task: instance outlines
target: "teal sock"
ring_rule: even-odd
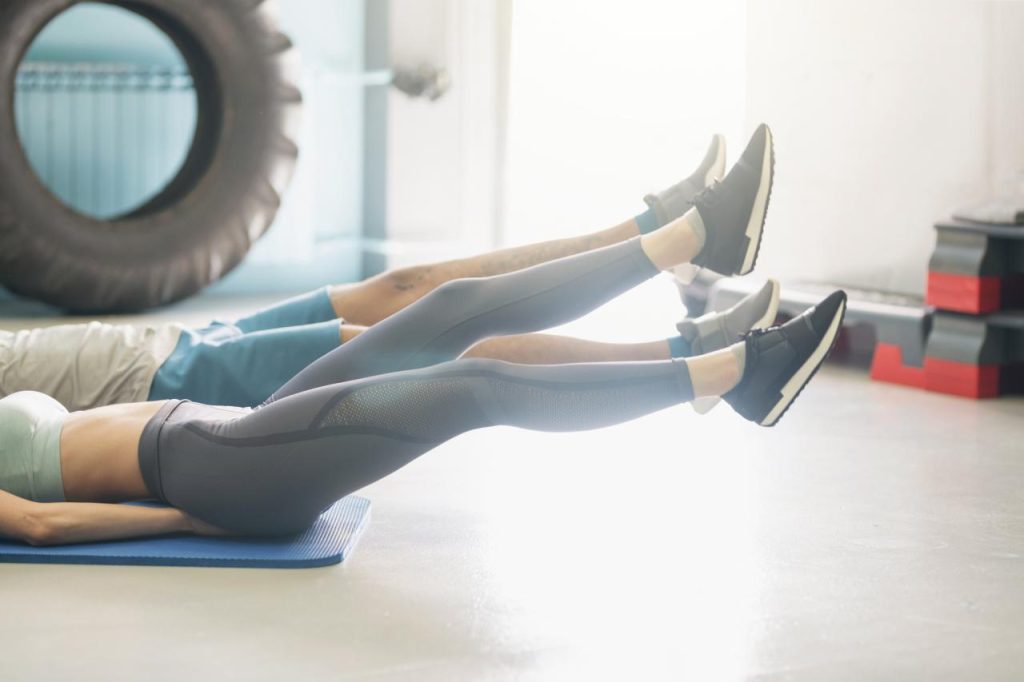
[[[641,214],[637,215],[634,219],[642,235],[655,231],[661,226],[654,210],[649,208],[648,210]]]
[[[681,336],[678,335],[667,339],[671,358],[684,358],[689,357],[693,354],[690,344]]]

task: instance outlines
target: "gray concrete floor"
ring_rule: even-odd
[[[306,570],[0,565],[0,679],[7,680],[488,680],[1018,680],[1024,678],[1024,399],[969,401],[870,382],[859,370],[831,367],[821,372],[776,429],[760,429],[737,419],[725,405],[703,418],[680,406],[610,429],[577,434],[539,434],[504,428],[468,433],[362,492],[374,502],[373,520],[352,557],[344,565]],[[588,322],[598,333],[650,313],[633,298]],[[207,313],[202,302],[169,313],[183,319]]]

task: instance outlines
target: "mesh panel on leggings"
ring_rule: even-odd
[[[461,432],[487,424],[466,378],[454,376],[429,379],[383,381],[355,388],[338,402],[317,426],[358,426],[382,429],[412,439],[438,442],[448,439]]]
[[[489,373],[470,375],[452,375],[426,379],[379,382],[356,388],[339,401],[320,422],[319,427],[340,426],[372,427],[420,441],[440,442],[468,430],[497,423],[541,430],[559,431],[595,428],[626,420],[666,405],[665,395],[678,396],[679,389],[676,377],[646,378],[643,383],[597,382],[589,386],[584,382],[569,386],[564,383],[542,382]],[[478,397],[488,401],[485,411],[479,404]]]

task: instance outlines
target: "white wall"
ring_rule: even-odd
[[[992,2],[989,81],[991,99],[989,148],[993,190],[999,195],[1013,194],[1024,195],[1024,104],[1024,42],[1021,38],[1024,33],[1024,2]]]
[[[777,177],[758,272],[789,280],[808,279],[922,294],[927,264],[934,240],[932,224],[960,205],[1020,186],[1024,157],[1024,3],[969,0],[751,0],[603,3],[574,0],[516,0],[513,20],[506,234],[510,243],[570,234],[619,220],[641,209],[640,195],[683,176],[700,155],[711,131],[727,133],[732,159],[760,120],[772,125],[777,145]]]
[[[712,134],[721,131],[737,144],[743,132],[743,71],[744,9],[742,0],[677,0],[635,0],[629,3],[576,0],[516,0],[513,13],[508,158],[508,190],[505,231],[509,243],[563,236],[617,223],[643,210],[642,195],[686,177],[701,159]]]
[[[767,121],[774,129],[777,145],[776,181],[759,268],[786,279],[803,278],[922,294],[927,264],[934,242],[932,223],[961,205],[1007,189],[1024,164],[1024,98],[1024,54],[1019,37],[1024,33],[1024,4],[959,0],[859,0],[855,2],[821,2],[817,0],[748,0],[747,122]]]

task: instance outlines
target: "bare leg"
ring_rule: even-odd
[[[644,252],[658,270],[666,270],[690,261],[702,250],[704,227],[699,214],[695,209],[691,209],[682,216],[668,223],[658,230],[641,236],[641,245]]]
[[[666,340],[629,344],[611,344],[546,334],[525,334],[489,338],[476,343],[465,352],[462,357],[480,357],[519,363],[534,364],[667,359],[671,354]],[[644,235],[640,239],[641,248],[653,264],[660,269],[667,269],[680,263],[686,262],[700,251],[703,243],[692,223],[700,217],[692,210],[655,231]],[[341,329],[341,341],[347,342],[366,331],[368,325],[342,324]],[[481,256],[476,260],[500,259],[502,252]],[[463,261],[452,261],[435,267],[465,267],[454,265]],[[525,250],[540,249],[544,244],[521,247]],[[349,316],[341,315],[347,322],[354,322]],[[402,271],[395,271],[381,276],[385,277]],[[371,285],[376,280],[368,280],[364,285]],[[630,221],[634,230],[636,222]],[[362,293],[370,291],[368,286]]]
[[[685,359],[690,376],[695,397],[708,397],[724,395],[738,384],[743,374],[743,368],[734,349],[743,347],[743,341],[738,344],[710,353]]]
[[[473,346],[460,357],[465,358],[488,358],[521,364],[563,364],[597,362],[639,361],[664,360],[671,358],[668,342],[664,340],[636,343],[607,343],[555,335],[541,334],[528,334],[489,338],[482,341]]]
[[[498,275],[575,254],[620,242],[638,235],[639,231],[634,218],[613,227],[586,235],[508,248],[472,257],[387,271],[362,282],[334,286],[330,288],[330,298],[337,316],[355,325],[369,326],[411,304],[440,285],[455,279]]]

